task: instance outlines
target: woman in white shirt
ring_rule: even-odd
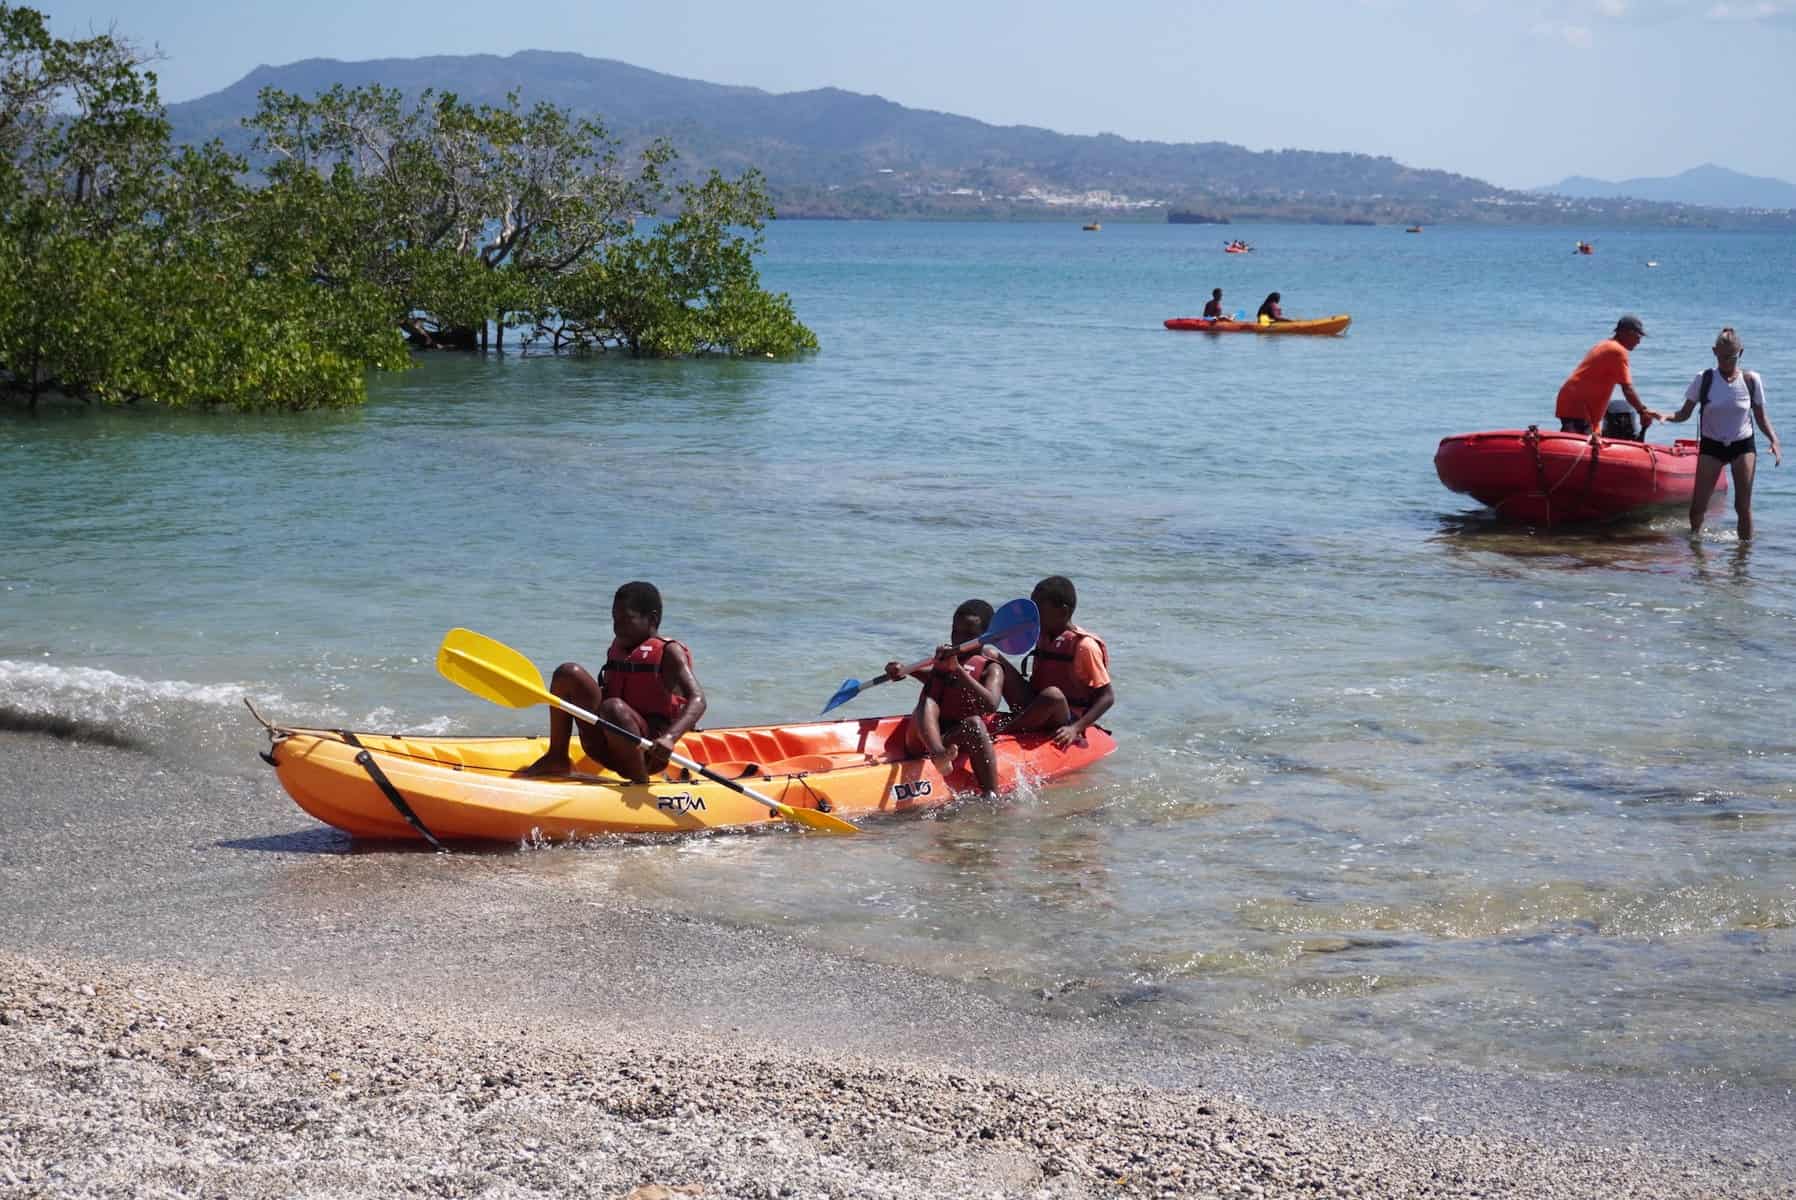
[[[1686,391],[1683,405],[1666,420],[1679,423],[1700,407],[1700,453],[1689,514],[1692,533],[1699,531],[1722,467],[1731,467],[1739,536],[1742,540],[1752,537],[1751,495],[1756,463],[1755,423],[1765,434],[1777,465],[1782,466],[1779,439],[1766,414],[1763,380],[1755,373],[1745,371],[1737,365],[1745,347],[1733,327],[1722,328],[1713,347],[1718,367],[1700,372]]]

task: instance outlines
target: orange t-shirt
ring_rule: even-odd
[[[1112,683],[1108,670],[1107,651],[1095,637],[1087,636],[1079,640],[1073,655],[1072,671],[1075,677],[1094,691]]]
[[[1610,396],[1619,383],[1632,387],[1628,351],[1617,339],[1607,339],[1593,347],[1583,358],[1558,391],[1554,416],[1562,418],[1580,418],[1588,421],[1594,430],[1601,427]]]

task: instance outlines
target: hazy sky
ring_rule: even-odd
[[[1157,0],[1073,4],[1057,0],[729,0],[588,1],[546,6],[458,0],[419,4],[294,0],[39,0],[59,36],[111,27],[166,56],[157,66],[165,101],[187,100],[227,86],[256,66],[316,57],[354,59],[555,49],[614,59],[684,77],[784,91],[834,86],[992,122],[1168,141],[1223,140],[1253,147],[1352,150],[1465,173],[1508,186],[1535,187],[1574,173],[1610,178],[1673,173],[1705,161],[1796,182],[1796,0],[1287,0],[1206,4]]]

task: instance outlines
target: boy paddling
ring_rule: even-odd
[[[554,669],[549,691],[653,742],[649,750],[597,726],[579,725],[580,743],[589,757],[635,783],[646,783],[650,775],[663,771],[680,738],[698,724],[707,702],[692,670],[690,653],[681,643],[659,636],[662,602],[657,588],[648,582],[633,581],[617,589],[612,606],[613,640],[598,679],[578,663],[566,662]],[[569,749],[574,719],[559,709],[550,710],[550,746],[542,756],[519,773],[525,776],[561,775],[571,772]]]
[[[1001,732],[1054,731],[1054,745],[1064,749],[1076,741],[1114,705],[1114,693],[1109,673],[1107,648],[1101,639],[1071,623],[1077,602],[1075,586],[1065,577],[1051,576],[1038,583],[1030,595],[1040,614],[1041,628],[1036,648],[1025,657],[1025,667],[1034,662],[1028,677],[1004,662],[1004,694],[1012,713],[1002,721]]]
[[[922,692],[906,731],[906,748],[912,753],[928,755],[945,777],[954,764],[949,745],[966,750],[973,773],[982,791],[989,794],[997,791],[997,768],[986,717],[996,712],[1003,699],[1004,666],[980,647],[962,656],[957,648],[978,638],[988,630],[994,611],[988,602],[974,598],[961,604],[953,615],[950,642],[937,647],[935,661],[913,673],[922,680]],[[902,679],[905,669],[895,660],[886,665],[887,679]]]

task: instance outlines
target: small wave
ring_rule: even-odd
[[[178,701],[219,707],[239,704],[242,697],[253,689],[244,683],[197,684],[177,680],[169,681],[148,680],[99,668],[62,666],[54,664],[0,660],[0,690],[6,693],[9,707],[26,711],[58,711],[57,698],[77,697],[101,699],[109,709],[118,709],[147,701]],[[258,687],[255,694],[276,703],[280,698]]]

